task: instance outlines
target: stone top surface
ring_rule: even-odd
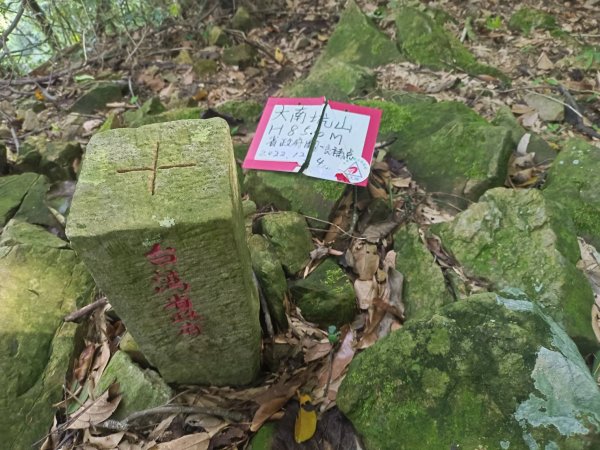
[[[196,222],[201,211],[210,210],[212,218],[229,218],[231,214],[231,200],[237,193],[237,184],[230,182],[235,169],[228,124],[220,118],[206,120],[185,120],[161,124],[155,124],[133,129],[116,129],[97,134],[90,139],[76,193],[74,197],[67,230],[69,236],[91,236],[103,234],[111,231],[143,228],[170,227],[176,222]]]

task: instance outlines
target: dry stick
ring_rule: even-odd
[[[73,312],[64,317],[64,322],[76,322],[80,319],[87,316],[93,312],[97,309],[107,304],[108,302],[107,297],[103,297],[90,304],[85,306],[80,309]]]
[[[19,151],[20,147],[18,137],[16,133],[15,128],[11,126],[10,130],[15,146],[15,154],[19,155]]]
[[[114,420],[106,420],[96,426],[113,431],[126,431],[133,427],[131,423],[141,418],[157,415],[184,414],[205,414],[220,417],[235,422],[243,422],[248,420],[244,414],[218,407],[192,406],[166,405],[136,412],[130,415],[122,421]]]

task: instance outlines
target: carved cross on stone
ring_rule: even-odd
[[[156,190],[156,180],[157,170],[164,169],[176,168],[193,167],[197,165],[194,163],[186,163],[180,164],[164,165],[158,166],[159,154],[159,142],[157,142],[155,148],[152,167],[143,167],[120,169],[115,170],[118,173],[125,173],[143,171],[151,171],[152,173],[148,183],[148,187],[151,195],[154,195]]]

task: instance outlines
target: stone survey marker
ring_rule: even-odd
[[[226,122],[219,118],[207,120],[186,120],[146,126],[134,129],[116,129],[95,135],[90,141],[72,205],[67,231],[73,246],[83,259],[100,289],[104,292],[149,361],[157,367],[166,381],[179,383],[244,384],[251,381],[259,368],[260,333],[258,296],[252,279],[251,264],[245,240],[243,220],[230,133]]]

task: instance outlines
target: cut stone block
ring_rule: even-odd
[[[251,262],[245,238],[244,224],[229,129],[224,120],[217,118],[208,120],[186,120],[146,126],[134,129],[118,129],[96,134],[90,141],[68,221],[67,232],[73,246],[82,257],[100,288],[104,292],[149,361],[158,369],[167,382],[226,385],[246,384],[253,380],[259,368],[260,346],[259,301],[252,276]]]

